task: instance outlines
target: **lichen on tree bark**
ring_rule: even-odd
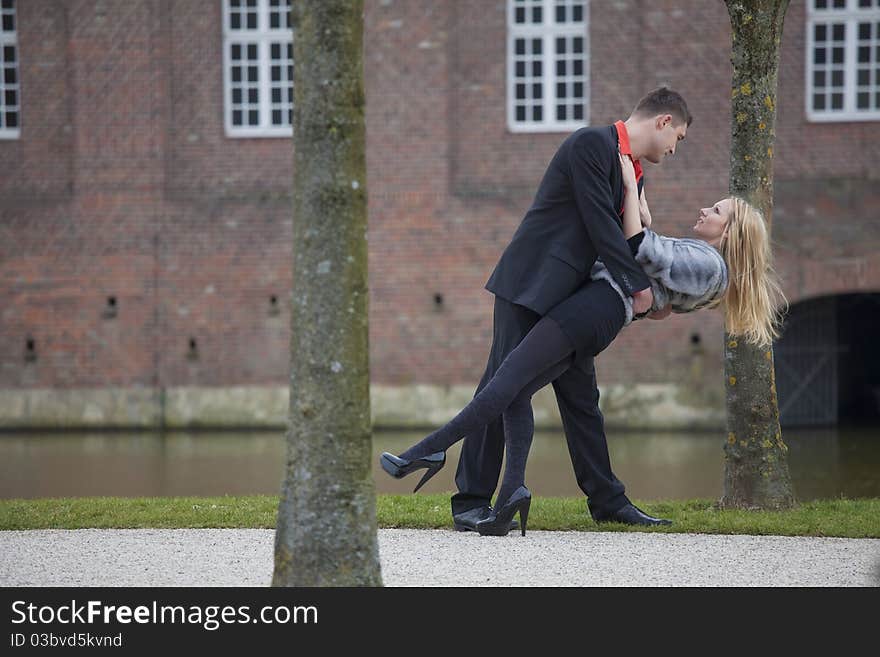
[[[289,426],[287,434],[287,462],[276,529],[274,586],[373,586],[382,585],[378,553],[375,493],[371,467],[372,453],[369,390],[367,262],[367,214],[363,71],[363,0],[298,0],[293,3],[294,80],[293,279],[291,314],[291,350]]]
[[[787,447],[782,440],[776,391],[772,347],[758,347],[725,333],[724,364],[728,431],[724,449],[724,482],[720,506],[731,508],[790,508],[795,502],[787,461]],[[772,168],[775,133],[777,80],[781,36],[788,0],[726,0],[732,28],[732,128],[730,192],[746,199],[763,211],[769,229],[772,224],[773,180]]]

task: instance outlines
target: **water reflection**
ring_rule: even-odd
[[[121,496],[161,496],[243,494],[278,494],[285,460],[283,432],[249,432],[91,433],[0,433],[0,497]],[[716,433],[633,433],[610,432],[609,442],[614,470],[634,499],[718,498],[722,487],[722,437]],[[836,497],[880,497],[880,433],[876,429],[791,430],[784,432],[796,495],[801,500]],[[581,494],[574,479],[563,434],[555,432],[537,433],[527,471],[527,482],[534,494],[544,496],[576,496]],[[381,451],[399,452],[423,436],[420,432],[378,432],[374,437],[374,476],[379,493],[410,493],[418,477],[394,481],[378,468],[377,457]],[[458,448],[449,451],[449,465],[422,489],[428,492],[452,491]]]

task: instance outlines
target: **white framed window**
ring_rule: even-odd
[[[21,112],[21,101],[19,71],[19,50],[17,42],[16,27],[15,0],[0,0],[0,139],[16,139],[20,137]]]
[[[544,132],[569,131],[584,126],[589,121],[589,62],[588,0],[508,0],[507,13],[507,78],[507,117],[509,130],[513,132]]]
[[[232,137],[290,137],[292,133],[293,85],[293,52],[290,11],[292,0],[223,0],[223,22],[224,110],[226,135]]]
[[[845,121],[880,120],[880,0],[808,0],[806,64],[806,112],[810,121]]]

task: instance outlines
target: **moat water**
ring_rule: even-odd
[[[195,432],[130,432],[0,433],[0,498],[28,498],[74,496],[193,496],[278,494],[285,464],[284,431]],[[720,498],[723,473],[723,432],[607,432],[613,468],[632,498],[643,500],[702,498]],[[783,430],[783,438],[789,447],[789,465],[797,498],[802,501],[840,497],[880,497],[880,427]],[[537,432],[528,465],[526,482],[535,496],[579,496],[562,432]],[[380,431],[373,435],[373,471],[378,493],[410,493],[416,478],[393,480],[380,469],[376,460],[382,451],[398,453],[425,435],[418,431]],[[453,491],[459,445],[450,449],[447,466],[421,490],[428,492]]]

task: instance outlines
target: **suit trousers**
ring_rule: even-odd
[[[569,452],[577,483],[588,499],[589,512],[595,517],[613,513],[628,503],[623,485],[612,472],[604,428],[604,420],[599,408],[599,394],[592,355],[578,357],[571,367],[552,383],[563,424]],[[482,429],[464,438],[455,479],[458,492],[451,499],[453,515],[490,504],[500,476],[504,449],[503,423],[500,417]],[[504,360],[541,318],[535,311],[495,296],[493,340],[486,368],[475,394],[481,390],[493,376]]]

